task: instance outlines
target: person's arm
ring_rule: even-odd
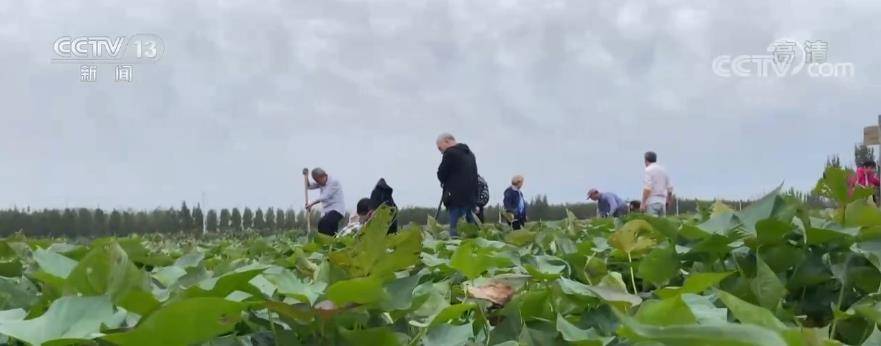
[[[609,216],[614,215],[615,211],[618,209],[619,205],[616,198],[613,198],[609,197],[607,203],[609,207],[609,211],[607,213]]]
[[[448,154],[444,153],[442,157],[442,160],[438,168],[437,175],[438,179],[442,186],[446,183],[447,180],[450,173],[451,167],[450,159]]]
[[[516,208],[516,192],[509,188],[505,190],[503,202],[503,205],[506,212],[513,212]]]
[[[652,178],[650,173],[646,172],[644,179],[644,184],[641,203],[640,208],[642,211],[646,210],[648,198],[650,197],[652,190],[651,191]]]

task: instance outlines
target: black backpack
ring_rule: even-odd
[[[476,206],[483,207],[487,205],[490,197],[488,185],[484,178],[478,174],[477,181],[477,187]]]

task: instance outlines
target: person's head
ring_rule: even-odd
[[[641,206],[641,202],[637,200],[633,200],[629,202],[629,206],[631,211],[637,211],[639,210]]]
[[[512,177],[511,182],[512,186],[517,187],[518,189],[522,188],[522,187],[524,183],[524,177],[521,175],[516,175]]]
[[[317,167],[311,171],[311,175],[313,179],[318,184],[322,186],[324,186],[327,182],[328,177],[327,173],[321,168]]]
[[[448,149],[448,148],[453,146],[457,144],[456,140],[452,134],[448,133],[441,133],[437,138],[436,143],[438,150],[442,153]]]
[[[372,212],[376,208],[370,198],[363,198],[358,200],[358,204],[355,208],[355,212],[358,213],[358,216],[366,216]]]
[[[644,154],[645,164],[647,166],[653,163],[657,162],[657,154],[652,151],[648,151]]]
[[[875,169],[876,167],[876,163],[873,161],[875,160],[867,160],[862,163],[861,167],[869,169]]]
[[[376,207],[371,199],[367,198],[362,198],[357,202],[356,211],[357,215],[358,215],[361,222],[366,222],[372,214]]]
[[[588,198],[591,200],[596,201],[598,200],[600,196],[600,192],[597,189],[593,188],[588,191]]]

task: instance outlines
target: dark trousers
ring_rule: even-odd
[[[336,211],[332,210],[324,214],[321,218],[318,223],[318,231],[323,234],[331,236],[335,235],[338,229],[339,223],[342,219],[343,215]]]
[[[458,237],[457,226],[459,219],[464,217],[465,221],[469,223],[474,224],[476,223],[472,212],[473,208],[469,207],[456,207],[452,208],[447,208],[450,216],[450,237]]]
[[[523,223],[522,221],[518,219],[519,220],[515,220],[511,223],[510,224],[513,230],[518,230],[522,228],[523,227]]]

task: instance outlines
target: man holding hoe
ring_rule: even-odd
[[[441,202],[446,206],[450,216],[450,237],[458,237],[457,228],[458,219],[464,217],[468,223],[476,223],[472,212],[475,208],[478,188],[478,173],[475,156],[466,144],[456,142],[455,138],[449,132],[439,135],[436,141],[437,148],[442,154],[443,158],[438,168],[437,175],[443,190]]]
[[[315,183],[308,183],[307,188],[311,190],[317,189],[320,190],[320,197],[308,203],[304,206],[308,212],[314,204],[322,203],[322,215],[318,225],[318,232],[331,236],[334,236],[338,230],[339,224],[346,212],[343,192],[341,185],[337,180],[332,178],[321,168],[316,168],[311,171],[311,176]]]

